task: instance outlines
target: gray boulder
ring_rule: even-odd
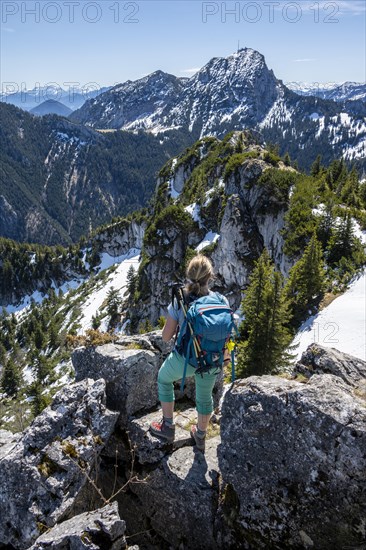
[[[76,349],[71,357],[75,370],[76,380],[81,380],[87,377],[95,379],[102,378],[106,379],[107,408],[120,412],[119,425],[125,428],[129,416],[156,406],[158,402],[157,387],[157,376],[160,365],[159,356],[152,351],[141,349],[124,349],[114,344],[107,344],[102,346]]]
[[[225,394],[222,407],[221,430],[222,443],[218,449],[219,465],[226,488],[223,492],[221,504],[222,523],[229,526],[227,532],[220,534],[228,547],[242,541],[243,547],[266,548],[312,548],[322,550],[338,548],[364,548],[366,543],[366,483],[365,468],[366,446],[366,402],[354,395],[352,389],[339,378],[331,375],[314,375],[307,384],[272,376],[253,377],[237,381]]]
[[[88,510],[89,503],[83,500],[83,490],[88,483],[86,474],[91,475],[93,467],[97,465],[99,454],[114,429],[118,414],[105,408],[105,381],[85,379],[81,382],[66,386],[55,395],[52,404],[45,409],[22,434],[0,448],[0,516],[3,520],[0,524],[0,542],[21,549],[28,548],[45,529],[75,514],[75,510],[82,511]]]
[[[159,404],[157,384],[158,371],[164,360],[169,354],[173,346],[173,341],[167,343],[163,342],[160,331],[155,331],[141,336],[123,337],[113,344],[108,344],[101,346],[76,349],[71,357],[75,371],[76,380],[81,380],[88,376],[96,380],[101,377],[106,380],[107,405],[109,409],[116,410],[120,412],[119,425],[123,429],[127,428],[128,419],[134,415],[141,415]],[[195,403],[195,383],[193,377],[186,377],[184,391],[180,392],[180,381],[175,384],[175,396],[176,400],[187,398]],[[223,392],[223,372],[218,376],[213,392],[215,409],[217,408]]]
[[[189,432],[191,424],[196,422],[197,414],[195,409],[191,408],[175,413],[174,421],[176,426],[175,440],[173,444],[169,444],[163,440],[151,434],[149,430],[151,422],[156,421],[160,421],[162,417],[161,411],[156,412],[137,418],[130,420],[128,427],[128,434],[131,448],[135,450],[137,458],[140,464],[153,463],[159,462],[170,450],[179,448],[185,445],[192,445],[191,438]]]
[[[117,502],[113,502],[100,509],[78,515],[57,525],[39,537],[30,550],[40,550],[48,548],[55,550],[101,550],[107,548],[110,550],[120,550],[127,547],[125,536],[125,523],[119,516]]]
[[[342,352],[334,348],[324,347],[315,343],[310,345],[302,355],[300,360],[296,365],[294,371],[302,374],[309,378],[314,374],[332,374],[338,376],[348,384],[352,386],[366,389],[366,362],[360,359]]]
[[[207,441],[205,455],[193,447],[184,447],[163,458],[159,466],[139,483],[131,483],[131,490],[138,495],[143,513],[150,519],[150,525],[172,548],[203,549],[212,550],[217,548],[214,532],[214,521],[218,500],[219,474],[217,460],[217,446],[219,442],[219,436]]]

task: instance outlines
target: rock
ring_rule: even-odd
[[[129,416],[156,406],[158,402],[157,387],[157,376],[160,365],[159,356],[151,351],[138,349],[122,349],[116,344],[107,344],[102,346],[76,349],[71,357],[75,370],[76,380],[81,380],[87,376],[96,379],[103,377],[106,381],[107,407],[120,412],[119,421],[120,427],[126,427]]]
[[[222,407],[221,430],[222,443],[218,449],[219,465],[227,491],[223,493],[220,512],[229,528],[231,543],[244,540],[255,548],[311,548],[325,550],[337,548],[363,548],[366,541],[366,485],[365,468],[366,446],[366,403],[353,394],[352,389],[339,378],[331,375],[314,375],[307,384],[271,376],[253,377],[238,381],[225,394]]]
[[[7,430],[0,429],[0,460],[4,457],[14,448],[21,437],[20,433],[15,434]]]
[[[217,276],[224,282],[223,288],[234,288],[237,295],[237,300],[240,300],[240,289],[247,284],[249,274],[253,268],[253,262],[260,254],[263,247],[257,229],[253,223],[249,212],[245,207],[242,200],[238,195],[234,194],[228,198],[219,231],[220,235],[217,246],[212,255],[212,259]]]
[[[6,454],[2,454],[0,465],[0,517],[4,519],[0,523],[0,542],[22,549],[28,548],[38,537],[45,528],[52,527],[57,522],[66,519],[77,510],[87,511],[89,504],[82,499],[82,491],[87,483],[86,474],[93,476],[92,470],[97,464],[100,451],[114,429],[118,414],[105,408],[105,381],[85,379],[81,382],[66,386],[55,395],[52,404],[45,409],[22,434]]]
[[[193,447],[185,447],[177,450],[171,455],[164,458],[156,469],[143,481],[131,484],[131,490],[139,496],[143,512],[149,517],[151,526],[172,548],[203,549],[213,550],[217,548],[213,530],[214,520],[218,498],[218,481],[219,477],[217,461],[217,446],[220,438],[216,437],[207,442],[205,455]]]
[[[128,432],[131,448],[135,448],[137,458],[140,464],[155,463],[162,459],[170,450],[179,448],[185,445],[192,445],[192,441],[189,432],[191,423],[196,422],[197,416],[196,410],[192,408],[186,410],[175,412],[174,421],[176,425],[176,432],[174,444],[169,444],[163,440],[156,437],[149,432],[150,423],[154,421],[160,421],[162,417],[162,412],[158,411],[130,421],[128,427]]]
[[[296,365],[294,371],[302,374],[309,378],[314,374],[332,374],[338,376],[348,384],[356,388],[364,388],[366,391],[366,362],[360,359],[342,352],[334,348],[324,347],[315,343],[310,345],[302,355],[300,360]]]
[[[123,347],[127,347],[138,346],[142,349],[144,349],[155,352],[159,352],[161,354],[160,358],[163,360],[171,351],[174,345],[174,341],[164,342],[162,338],[162,330],[157,330],[142,335],[124,336],[121,337],[114,343]]]
[[[125,530],[125,523],[119,516],[117,502],[114,502],[101,509],[81,514],[54,526],[51,530],[39,537],[30,550],[41,550],[47,548],[51,548],[54,550],[63,550],[67,548],[74,550],[90,549],[95,550],[108,548],[110,550],[118,550],[128,547],[124,536]]]
[[[138,223],[133,220],[129,223],[126,219],[111,225],[104,231],[97,234],[95,238],[96,242],[100,243],[103,252],[106,252],[113,257],[130,254],[135,250],[136,254],[142,248],[144,233],[146,229],[146,222]]]

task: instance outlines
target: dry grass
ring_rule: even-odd
[[[339,296],[341,295],[341,293],[337,293],[337,294],[330,292],[326,293],[325,294],[319,305],[319,311],[320,311],[329,305],[330,305],[331,302]]]

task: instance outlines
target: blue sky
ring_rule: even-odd
[[[312,1],[302,0],[295,2],[277,0],[237,1],[165,0],[122,1],[118,0],[45,0],[33,1],[1,0],[1,84],[10,83],[28,89],[53,82],[63,87],[70,82],[78,82],[82,87],[92,82],[99,86],[110,85],[139,78],[158,69],[180,76],[189,76],[213,57],[224,57],[235,51],[238,44],[256,49],[264,55],[268,65],[282,81],[337,82],[349,80],[362,82],[366,80],[365,40],[366,28],[366,2],[359,0]]]

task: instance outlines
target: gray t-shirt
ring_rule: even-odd
[[[167,310],[168,311],[168,315],[178,322],[179,326],[181,327],[183,323],[184,319],[184,314],[183,310],[179,307],[179,303],[177,308],[174,307],[172,303],[170,303]],[[229,303],[226,297],[224,295],[223,297],[224,299],[227,304],[228,305],[230,304]],[[217,294],[215,292],[209,291],[209,295]]]

